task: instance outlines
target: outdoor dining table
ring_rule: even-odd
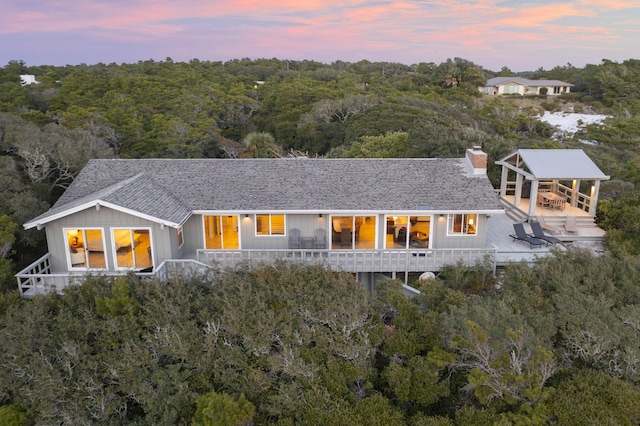
[[[564,197],[558,194],[551,192],[543,192],[539,195],[546,201],[550,208],[554,209],[556,208],[564,210],[566,203]]]

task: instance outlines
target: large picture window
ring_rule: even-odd
[[[449,214],[448,218],[447,235],[476,235],[477,231],[477,214]]]
[[[106,269],[106,262],[104,252],[104,242],[102,229],[64,229],[67,245],[67,257],[70,269]]]
[[[112,229],[112,242],[114,247],[116,268],[121,269],[145,269],[153,267],[153,256],[150,235],[150,229]]]
[[[257,237],[258,236],[285,235],[285,215],[281,214],[256,214],[255,227]]]

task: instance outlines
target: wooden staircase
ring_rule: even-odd
[[[529,220],[528,214],[501,198],[499,200],[501,204],[504,208],[507,216],[508,217],[515,222],[524,222]]]
[[[563,241],[603,241],[605,232],[596,225],[593,216],[576,216],[576,226],[578,230],[578,235],[572,234],[553,235]],[[505,209],[505,212],[508,218],[515,222],[530,222],[528,214],[504,200],[500,198],[500,202]],[[560,229],[564,229],[564,225],[566,221],[566,216],[546,216],[545,214],[544,219],[546,224]]]

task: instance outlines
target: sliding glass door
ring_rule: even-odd
[[[105,249],[102,229],[64,229],[67,245],[67,258],[70,269],[106,269],[106,262],[104,252]]]
[[[113,242],[115,257],[116,269],[145,269],[153,267],[153,256],[149,229],[130,229],[125,228],[121,229],[112,229],[112,236]]]
[[[238,215],[218,216],[209,216],[205,215],[203,218],[204,222],[205,248],[215,250],[233,250],[239,248]]]
[[[374,249],[376,238],[376,216],[332,216],[332,249]]]
[[[426,248],[430,247],[429,241],[431,230],[431,216],[386,216],[386,229],[385,248],[390,249],[403,249],[411,247],[420,248]]]

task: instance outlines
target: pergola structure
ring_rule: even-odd
[[[562,209],[567,205],[585,211],[591,216],[595,216],[600,185],[601,181],[609,179],[581,149],[521,149],[494,163],[502,167],[500,190],[500,197],[521,210],[522,198],[529,198],[527,214],[531,217],[536,216],[537,199],[539,192],[550,192],[563,201]]]

